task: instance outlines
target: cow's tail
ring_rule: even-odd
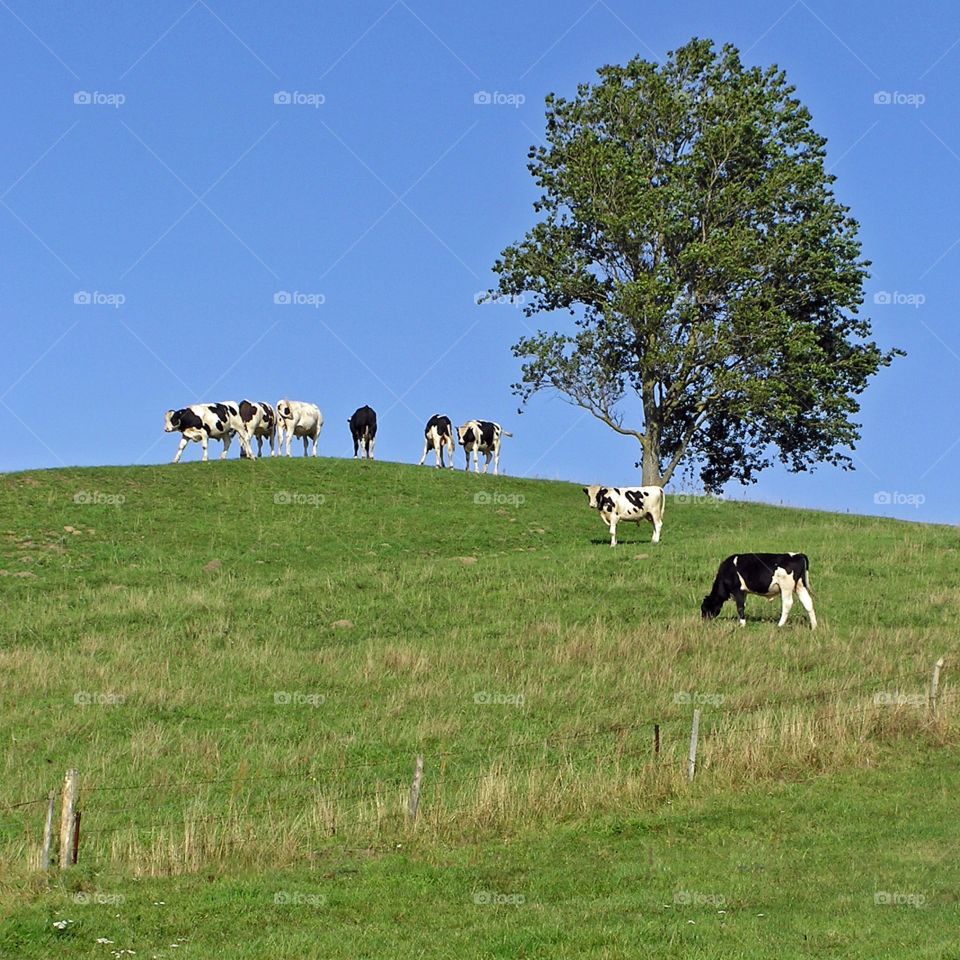
[[[507,437],[513,437],[513,434],[504,430],[501,430],[501,435]]]
[[[812,592],[809,574],[809,559],[805,554],[801,554],[800,556],[802,564],[801,578],[804,585],[809,592]]]

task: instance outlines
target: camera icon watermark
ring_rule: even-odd
[[[910,906],[920,910],[926,903],[927,899],[925,895],[920,893],[910,893],[895,891],[877,891],[874,895],[874,904],[885,906]]]
[[[311,306],[316,309],[325,303],[325,295],[321,293],[313,293],[297,291],[288,291],[283,290],[277,291],[273,294],[273,304],[278,305]]]
[[[273,102],[275,105],[296,106],[307,106],[317,109],[324,104],[326,99],[324,94],[316,92],[286,91],[276,91],[273,95]]]
[[[725,501],[721,494],[708,494],[703,492],[680,491],[670,494],[671,503],[680,503],[718,507]]]
[[[526,896],[516,893],[501,893],[493,891],[478,891],[473,894],[473,903],[477,905],[510,906],[523,906],[526,902]]]
[[[899,291],[891,291],[882,290],[874,292],[873,301],[875,305],[897,305],[912,306],[915,310],[926,303],[926,295],[922,293],[907,293]]]
[[[73,295],[73,303],[76,305],[111,306],[116,310],[126,302],[126,296],[122,293],[109,293],[98,291],[76,291]]]
[[[714,893],[702,893],[694,891],[681,890],[674,892],[673,901],[674,905],[681,906],[711,906],[722,910],[726,905],[726,900],[724,896]]]
[[[73,102],[75,105],[94,106],[109,106],[117,109],[123,105],[126,101],[126,96],[121,93],[106,93],[98,91],[75,91],[73,95]]]
[[[915,509],[919,509],[925,502],[926,498],[923,493],[906,493],[898,491],[876,491],[873,496],[873,504],[880,506],[911,506]]]
[[[280,906],[294,906],[323,907],[327,905],[328,900],[326,895],[305,893],[298,891],[278,891],[273,894],[273,904]]]
[[[314,693],[291,692],[285,691],[278,691],[273,694],[273,699],[274,705],[310,706],[315,708],[321,706],[326,703],[326,696],[322,694]]]
[[[311,494],[297,492],[285,491],[277,491],[272,498],[275,505],[297,505],[310,506],[317,508],[323,505],[326,499],[324,494]]]
[[[520,506],[524,504],[526,499],[524,495],[520,494],[514,494],[492,493],[483,491],[479,491],[473,495],[473,501],[475,505],[490,505],[513,506]]]
[[[473,101],[475,105],[509,106],[517,109],[525,103],[526,98],[524,94],[520,93],[504,93],[497,91],[491,92],[484,90],[474,92]]]
[[[123,494],[110,494],[99,491],[77,491],[72,498],[74,503],[80,505],[113,506],[120,506],[124,504],[127,497]]]
[[[718,707],[724,703],[725,699],[725,695],[713,693],[691,693],[682,691],[674,693],[673,700],[674,704],[683,705],[704,705]]]
[[[882,90],[874,92],[873,99],[874,105],[910,106],[914,108],[918,108],[926,102],[926,96],[921,93],[909,93],[898,91],[889,91]]]
[[[499,705],[521,707],[525,704],[523,693],[515,693],[509,694],[484,691],[478,691],[473,696],[473,702],[477,705]]]
[[[874,694],[873,701],[875,705],[892,707],[907,706],[918,708],[922,708],[928,703],[928,698],[923,694],[905,694],[898,691],[882,691]]]
[[[73,697],[73,701],[75,705],[83,707],[90,706],[122,706],[126,701],[126,695],[113,692],[104,692],[76,691]]]
[[[92,892],[79,891],[73,895],[73,902],[79,905],[87,905],[91,904],[100,905],[118,906],[126,903],[126,896],[122,894],[109,894],[98,891]]]
[[[519,309],[523,307],[526,301],[524,294],[495,294],[488,291],[477,291],[472,298],[475,305],[504,305],[513,307]]]

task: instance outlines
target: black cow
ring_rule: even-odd
[[[454,466],[453,460],[455,448],[451,418],[436,413],[427,422],[424,433],[425,440],[423,453],[418,465],[422,465],[430,449],[434,451],[436,458],[436,468],[444,467],[443,456],[443,448],[447,449],[450,461],[449,466],[452,470]]]
[[[367,459],[373,459],[373,452],[377,428],[377,419],[375,411],[370,407],[365,405],[355,411],[348,421],[354,444],[354,458],[358,459],[358,452],[362,445]]]
[[[799,553],[755,553],[729,556],[720,565],[711,592],[702,602],[701,611],[703,619],[712,619],[718,615],[725,601],[732,597],[735,602],[741,626],[745,625],[745,598],[748,593],[759,595],[771,599],[780,594],[782,607],[778,627],[785,624],[796,594],[808,615],[812,629],[816,628],[817,622],[809,587],[809,562],[806,555]]]

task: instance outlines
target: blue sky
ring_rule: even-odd
[[[430,0],[361,0],[336,4],[180,1],[137,4],[0,1],[6,147],[0,156],[0,309],[4,333],[0,363],[1,469],[169,461],[177,440],[161,432],[164,410],[200,400],[297,398],[317,402],[327,419],[320,448],[325,456],[352,454],[346,418],[365,402],[380,414],[379,457],[417,462],[424,423],[433,412],[498,420],[516,436],[504,442],[502,467],[510,474],[617,483],[637,482],[635,445],[557,398],[537,397],[520,416],[509,388],[519,371],[508,347],[527,329],[516,306],[475,304],[475,295],[492,284],[491,263],[532,224],[534,191],[525,154],[542,130],[544,94],[569,95],[600,66],[642,55],[656,60],[694,35],[737,44],[748,63],[781,65],[826,137],[836,192],[860,221],[864,255],[873,263],[866,304],[879,342],[910,354],[877,377],[862,400],[863,437],[854,474],[826,468],[799,476],[772,469],[753,487],[729,486],[727,496],[952,523],[960,450],[960,346],[955,315],[960,248],[960,136],[955,120],[960,84],[960,9],[940,4],[787,2],[635,4],[620,0],[453,4]],[[274,303],[279,291],[301,294],[301,303]],[[477,92],[501,95],[476,104]]]

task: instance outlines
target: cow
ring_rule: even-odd
[[[263,440],[268,439],[271,458],[275,455],[275,442],[277,430],[277,418],[273,408],[267,403],[242,400],[238,407],[239,415],[242,427],[242,433],[249,447],[251,439],[257,439],[257,457],[261,457]],[[247,455],[241,450],[241,456]]]
[[[778,626],[785,624],[796,594],[808,615],[811,629],[816,629],[817,621],[810,591],[808,556],[801,553],[751,553],[728,556],[720,565],[710,593],[703,600],[701,606],[702,619],[709,620],[717,616],[726,600],[732,597],[736,604],[740,627],[745,625],[745,598],[748,593],[772,599],[779,594],[781,598],[781,615]]]
[[[359,450],[362,448],[367,459],[373,459],[373,453],[377,429],[377,417],[375,411],[370,407],[366,405],[357,409],[348,420],[348,422],[354,445],[354,459],[358,458]]]
[[[457,429],[458,439],[465,452],[465,470],[469,471],[471,451],[473,455],[474,473],[479,472],[478,453],[482,453],[486,457],[482,473],[486,473],[492,457],[494,465],[493,474],[498,474],[501,437],[512,437],[512,434],[502,429],[498,423],[482,420],[470,420]]]
[[[425,439],[423,453],[418,465],[423,465],[429,450],[433,449],[437,461],[435,465],[438,469],[446,465],[443,462],[443,449],[446,448],[449,456],[449,469],[454,467],[453,461],[455,448],[451,418],[436,413],[427,422],[424,433]]]
[[[223,450],[219,459],[225,459],[229,450],[232,434],[239,433],[241,446],[250,455],[249,446],[242,432],[238,406],[230,402],[210,404],[196,404],[176,410],[168,410],[165,415],[164,428],[165,432],[181,432],[181,440],[173,460],[177,464],[188,442],[200,442],[203,450],[202,461],[208,461],[208,439],[222,440]]]
[[[663,520],[665,496],[660,486],[614,487],[591,485],[582,488],[588,499],[589,507],[598,510],[604,522],[608,525],[611,537],[611,547],[617,546],[616,533],[617,524],[622,521],[639,523],[645,519],[653,525],[652,543],[659,543]]]
[[[323,425],[323,417],[319,408],[313,403],[283,399],[276,404],[278,447],[278,455],[282,455],[283,438],[286,432],[286,456],[291,457],[291,442],[296,437],[302,438],[305,458],[308,453],[308,440],[313,439],[312,456],[316,457],[319,438]]]

